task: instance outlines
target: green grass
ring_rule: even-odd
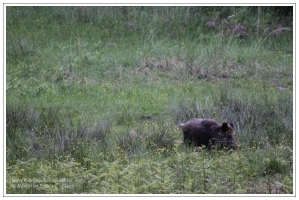
[[[77,193],[110,194],[257,194],[277,193],[293,194],[293,54],[289,52],[293,44],[291,31],[285,31],[278,37],[266,32],[257,36],[252,34],[244,39],[208,29],[204,24],[212,17],[204,10],[188,7],[133,7],[127,8],[111,7],[7,7],[6,28],[6,194],[73,194]],[[177,125],[193,117],[212,118],[220,122],[234,122],[240,150],[231,152],[188,148],[182,142],[182,134]],[[247,23],[255,21],[255,12],[246,15]],[[261,28],[276,27],[265,18]],[[134,139],[128,134],[134,130],[138,135]],[[235,9],[223,9],[224,14]],[[236,11],[242,16],[243,8]],[[253,26],[248,32],[254,32]]]

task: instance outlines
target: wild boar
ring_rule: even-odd
[[[184,143],[191,145],[197,146],[199,147],[205,145],[209,149],[215,147],[220,148],[237,149],[237,144],[235,136],[234,128],[233,123],[225,123],[220,124],[212,119],[205,119],[193,118],[189,120],[184,124],[179,124],[182,129],[184,137]]]

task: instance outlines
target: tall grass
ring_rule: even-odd
[[[278,23],[289,26],[285,21],[278,22],[266,16],[264,7],[259,12],[259,35],[255,35],[256,25],[250,26],[257,14],[253,7],[228,8],[204,7],[7,7],[6,26],[7,49],[6,74],[6,190],[8,194],[49,193],[129,193],[133,194],[166,193],[191,193],[198,194],[231,193],[293,193],[293,93],[292,54],[289,50],[292,45],[292,36],[290,31],[282,31],[279,35],[269,34],[268,30],[275,31]],[[211,152],[201,148],[190,148],[182,143],[182,134],[177,125],[193,117],[212,118],[220,122],[234,122],[239,150],[234,152],[219,151]],[[232,30],[239,23],[247,27],[247,36],[240,40],[240,35],[227,33],[227,29]],[[223,20],[232,14],[238,14],[230,21],[230,27]],[[213,18],[216,25],[211,27],[206,23]]]

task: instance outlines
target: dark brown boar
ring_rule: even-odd
[[[237,144],[234,131],[233,123],[224,123],[220,124],[214,120],[210,119],[205,119],[193,118],[189,120],[184,124],[179,124],[182,129],[184,137],[184,143],[191,145],[192,144],[195,146],[201,146],[205,145],[209,149],[210,149],[216,146],[219,148],[237,149]]]

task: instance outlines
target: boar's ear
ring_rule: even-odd
[[[230,122],[229,124],[233,129],[234,127],[234,126],[232,122]]]
[[[184,125],[182,122],[181,125],[180,123],[178,127],[182,128]]]
[[[223,132],[227,132],[229,129],[228,124],[227,123],[223,123],[221,127],[221,128]]]

